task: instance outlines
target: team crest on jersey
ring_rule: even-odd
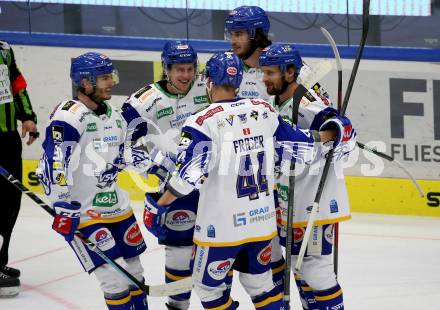
[[[55,125],[52,128],[52,138],[55,144],[60,144],[63,142],[64,138],[64,127]]]
[[[241,114],[236,115],[238,116],[241,123],[241,124],[245,124],[247,121],[247,114],[245,113]]]
[[[180,137],[179,147],[180,146],[188,146],[190,145],[192,141],[192,137],[191,133],[186,131],[182,131]]]
[[[234,118],[235,115],[232,115],[232,114],[227,117],[229,118],[226,118],[226,121],[231,125],[229,126],[233,126]]]
[[[258,119],[259,114],[258,111],[252,110],[250,114],[250,117],[254,119],[255,119],[256,122]]]
[[[232,259],[227,259],[229,260],[221,261],[215,261],[210,263],[207,268],[208,273],[213,279],[218,280],[224,279],[227,273],[228,273],[232,266]]]

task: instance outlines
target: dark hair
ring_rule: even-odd
[[[300,72],[301,71],[296,69],[294,64],[289,64],[287,65],[286,66],[286,70],[291,69],[289,68],[293,68],[294,72],[295,70],[294,77],[294,82],[296,82]]]
[[[263,29],[261,28],[257,28],[255,34],[255,38],[252,40],[254,40],[257,47],[264,48],[271,45],[272,43],[272,42],[263,31]]]

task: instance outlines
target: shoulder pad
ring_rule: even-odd
[[[76,102],[72,100],[68,100],[70,101],[65,102],[61,109],[61,110],[74,112],[78,109],[80,105]]]
[[[134,95],[134,97],[138,99],[142,96],[148,91],[152,88],[151,85],[146,85],[148,86],[145,86],[137,91]]]

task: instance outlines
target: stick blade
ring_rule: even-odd
[[[176,295],[184,293],[189,291],[192,290],[193,284],[192,279],[193,278],[189,277],[184,279],[176,281],[171,283],[159,285],[153,285],[149,287],[149,293],[148,295],[152,297],[160,297]]]

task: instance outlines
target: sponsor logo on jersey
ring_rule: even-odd
[[[59,144],[63,142],[64,138],[64,127],[55,125],[52,128],[52,138],[55,144]]]
[[[177,115],[175,119],[170,121],[170,123],[171,127],[175,128],[179,128],[185,121],[188,117],[192,116],[192,114],[191,112],[187,112],[187,113]]]
[[[242,90],[241,93],[241,97],[250,98],[254,98],[259,97],[259,92],[254,90]]]
[[[227,119],[226,117],[226,121],[232,126],[233,126],[234,116],[236,115],[229,115]]]
[[[258,253],[257,257],[257,261],[262,265],[266,265],[270,263],[271,261],[272,250],[272,246],[270,243]]]
[[[217,107],[207,110],[207,111],[204,115],[200,116],[196,119],[196,123],[200,126],[202,125],[205,120],[222,111],[224,111],[223,107],[221,106],[217,106]]]
[[[219,128],[223,128],[225,126],[225,122],[222,120],[218,120],[217,123],[217,127]]]
[[[228,67],[227,70],[226,70],[229,75],[235,76],[237,73],[237,68],[233,67]]]
[[[245,85],[257,85],[257,83],[252,81],[247,81],[246,80]]]
[[[215,227],[212,225],[208,225],[207,230],[207,237],[211,238],[215,238]]]
[[[97,131],[97,124],[95,123],[88,123],[86,126],[86,132],[93,132]]]
[[[86,116],[90,115],[92,113],[89,111],[85,112],[83,112],[80,117],[79,120],[79,122],[83,122],[85,120]]]
[[[259,114],[258,111],[254,110],[252,110],[250,114],[250,117],[256,120],[257,122]]]
[[[264,111],[262,114],[263,119],[267,119],[268,118],[268,114],[267,111]]]
[[[232,260],[226,260],[224,261],[217,261],[211,262],[208,266],[207,271],[208,269],[208,273],[214,280],[219,280],[223,279],[231,268],[232,266]]]
[[[238,213],[233,215],[233,219],[234,227],[237,227],[246,225],[247,222],[246,215],[243,211],[242,213]]]
[[[124,234],[124,239],[125,243],[131,246],[137,246],[143,243],[143,241],[144,241],[142,236],[141,231],[137,223],[133,223],[126,231]]]
[[[250,128],[243,128],[243,134],[246,135],[250,135],[251,133]]]
[[[111,207],[118,203],[118,197],[116,192],[114,191],[110,191],[112,192],[101,192],[96,194],[93,199],[93,206],[102,207]]]
[[[95,240],[95,241],[98,246],[100,250],[105,251],[110,250],[111,248],[115,246],[115,241],[109,230],[106,228],[101,228],[91,234],[90,239]]]
[[[103,138],[103,142],[106,143],[114,142],[118,142],[119,138],[119,137],[115,135],[113,136],[106,136]]]
[[[104,126],[104,130],[109,130],[113,128],[113,126],[111,125],[107,125],[109,126]]]
[[[196,96],[193,98],[194,104],[203,104],[208,103],[208,97],[205,95],[201,95],[203,96]]]
[[[241,106],[245,104],[245,102],[241,101],[233,103],[229,106],[234,107],[236,107]]]
[[[247,121],[247,114],[245,113],[244,114],[240,114],[236,115],[238,116],[241,123],[241,124],[245,124]]]
[[[278,197],[281,198],[282,201],[288,201],[288,186],[284,185],[278,183],[277,185]]]
[[[162,109],[158,111],[157,112],[157,119],[161,119],[160,118],[174,114],[174,111],[172,107],[169,107]]]
[[[122,128],[121,124],[121,120],[117,119],[116,122],[117,128]]]
[[[255,105],[262,105],[270,110],[270,111],[275,112],[275,110],[272,105],[267,102],[263,100],[255,99],[251,99],[252,104]]]
[[[329,204],[330,209],[330,213],[337,213],[338,211],[338,205],[336,200],[332,199]]]
[[[295,243],[298,243],[302,241],[304,237],[305,231],[305,229],[303,228],[293,228],[293,238]]]
[[[168,228],[175,231],[185,231],[191,229],[195,224],[196,214],[193,212],[189,210],[174,210],[176,211],[172,211],[167,214],[165,223]]]

